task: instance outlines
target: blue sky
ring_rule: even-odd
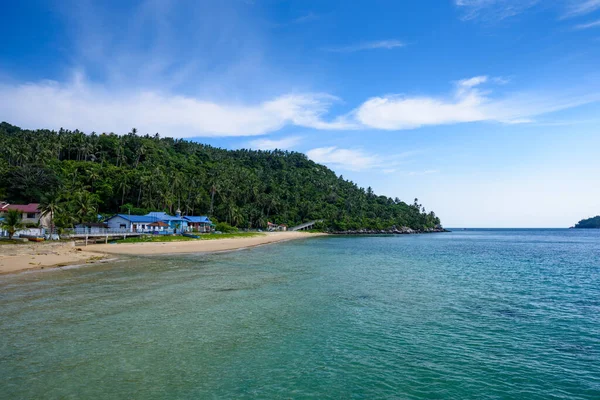
[[[135,126],[142,133],[188,138],[227,148],[288,149],[302,152],[362,186],[372,186],[376,192],[410,201],[415,198],[439,215],[446,226],[491,227],[565,227],[600,211],[600,0],[422,0],[417,2],[383,1],[302,0],[142,1],[28,1],[5,3],[0,31],[0,119],[27,128],[76,128],[86,131],[125,133]]]

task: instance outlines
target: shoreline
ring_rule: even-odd
[[[164,242],[129,243],[113,244],[96,244],[87,246],[86,251],[106,255],[155,255],[168,254],[211,253],[224,252],[245,249],[270,244],[299,239],[322,236],[326,234],[301,232],[268,232],[260,236],[236,238],[227,238],[212,240],[182,241]]]
[[[86,265],[105,262],[110,256],[129,255],[135,256],[177,254],[210,253],[217,253],[248,249],[269,244],[278,243],[299,239],[322,236],[327,234],[300,232],[269,232],[260,236],[236,238],[227,238],[211,240],[160,242],[103,244],[93,244],[86,246],[75,246],[74,242],[62,243],[47,242],[43,243],[0,245],[0,275],[10,274],[36,270],[53,269],[76,265]]]
[[[0,245],[0,275],[4,275],[29,271],[60,268],[68,266],[90,264],[104,261],[106,256],[90,252],[79,247],[75,246],[74,242],[47,242],[42,243],[12,244],[4,244]]]

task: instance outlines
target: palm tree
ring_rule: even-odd
[[[97,210],[95,200],[91,194],[87,190],[83,190],[75,193],[74,199],[74,211],[78,218],[78,223],[97,221]]]
[[[8,210],[4,215],[3,219],[0,222],[0,226],[3,230],[7,231],[10,239],[13,237],[16,232],[24,227],[22,220],[22,213],[17,210]]]
[[[44,217],[49,214],[50,218],[50,234],[54,233],[55,228],[54,221],[56,215],[60,210],[60,196],[57,191],[46,195],[42,198],[40,204],[41,216]]]

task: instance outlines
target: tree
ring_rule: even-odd
[[[0,222],[0,226],[3,230],[8,232],[9,239],[12,239],[14,235],[18,230],[23,229],[24,226],[22,222],[22,213],[17,210],[8,210],[4,215],[3,219]]]
[[[55,226],[54,222],[56,214],[61,211],[60,196],[58,192],[50,192],[42,197],[39,207],[41,211],[41,216],[44,217],[48,215],[50,218],[50,232],[54,234]]]
[[[155,135],[139,136],[135,129],[122,137],[113,133],[87,135],[77,130],[25,130],[7,123],[0,123],[0,148],[7,151],[0,151],[0,198],[12,202],[41,202],[52,210],[55,202],[45,198],[57,191],[61,195],[55,211],[48,211],[58,229],[67,228],[78,222],[95,221],[98,210],[106,214],[117,213],[125,205],[138,215],[152,211],[172,211],[177,207],[189,215],[207,214],[216,221],[227,221],[234,225],[262,227],[269,221],[291,225],[317,219],[324,219],[323,229],[374,229],[406,226],[416,230],[427,228],[439,223],[437,216],[425,213],[418,201],[408,204],[400,200],[377,195],[371,187],[363,189],[323,165],[316,164],[303,154],[285,151],[226,150],[194,142]]]
[[[94,198],[89,191],[82,190],[77,192],[76,192],[71,202],[74,213],[77,217],[78,223],[89,222],[97,222],[97,213],[96,202]]]

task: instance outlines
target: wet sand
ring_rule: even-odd
[[[0,244],[0,274],[12,273],[24,270],[40,269],[87,263],[102,259],[105,256],[86,251],[86,247],[75,246],[73,242],[43,242],[41,243],[7,244]]]

